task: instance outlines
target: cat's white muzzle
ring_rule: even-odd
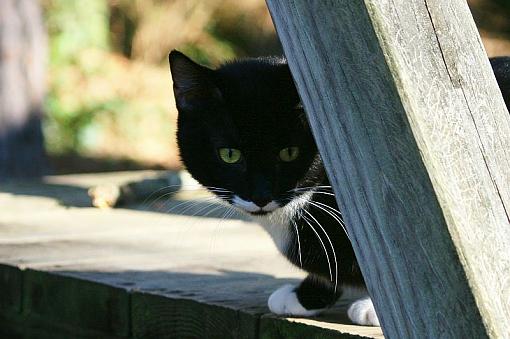
[[[237,207],[247,212],[252,213],[258,213],[271,212],[275,210],[280,207],[277,202],[273,201],[271,201],[267,204],[265,206],[261,207],[250,201],[245,200],[236,195],[233,196],[232,202],[233,206]]]

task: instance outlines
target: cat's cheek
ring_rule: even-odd
[[[380,324],[371,299],[370,297],[367,297],[357,300],[350,305],[347,313],[349,317],[352,322],[359,325],[372,326],[380,326]]]
[[[268,300],[268,306],[271,312],[280,315],[307,316],[312,316],[320,313],[323,309],[315,310],[308,310],[303,307],[300,303],[295,292],[295,285],[287,284],[282,286],[278,289],[272,293]]]

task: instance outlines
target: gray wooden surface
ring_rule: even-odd
[[[508,213],[510,206],[510,120],[470,13],[465,1],[416,0],[399,2],[378,0],[356,1],[266,0],[276,27],[346,220],[356,252],[374,300],[386,336],[392,338],[506,338],[510,334],[510,225]]]
[[[64,325],[72,329],[73,338],[91,337],[98,331],[117,337],[154,338],[176,337],[233,338],[291,338],[299,336],[309,338],[345,338],[355,334],[363,337],[382,338],[381,328],[354,326],[346,317],[346,301],[341,301],[337,307],[323,316],[312,319],[285,319],[270,315],[266,303],[271,292],[284,283],[296,282],[305,275],[283,259],[261,227],[240,218],[222,219],[223,209],[202,218],[210,210],[199,204],[187,211],[188,203],[172,208],[185,201],[198,203],[197,196],[207,199],[207,195],[197,193],[192,185],[185,184],[189,191],[180,193],[147,209],[147,204],[107,210],[91,208],[86,188],[94,185],[127,181],[146,176],[151,173],[117,173],[113,174],[46,177],[44,183],[26,182],[0,184],[0,337],[12,337],[14,332],[3,332],[10,326],[23,328],[36,321],[37,327],[41,321]],[[77,332],[76,327],[96,332]]]

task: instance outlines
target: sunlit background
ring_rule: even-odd
[[[45,142],[48,153],[54,158],[54,166],[56,171],[121,169],[130,165],[121,159],[131,160],[133,166],[159,166],[171,168],[180,167],[174,136],[176,115],[167,61],[168,51],[177,48],[203,64],[213,66],[227,59],[251,55],[281,54],[270,17],[262,0],[206,0],[90,0],[84,1],[48,0],[43,2],[44,14],[49,37],[50,59],[48,97],[45,104],[46,118],[44,122]],[[87,157],[85,163],[78,160]]]
[[[40,5],[47,41],[41,40],[46,46],[36,50],[48,56],[45,71],[43,110],[42,128],[47,159],[46,173],[86,172],[143,168],[181,168],[174,136],[176,116],[167,61],[168,51],[178,49],[205,65],[215,66],[227,59],[282,53],[265,2],[261,0],[40,0]],[[510,0],[469,0],[470,5],[480,29],[489,56],[510,54]]]

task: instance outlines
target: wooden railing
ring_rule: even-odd
[[[400,1],[378,0],[285,0],[266,0],[276,27],[339,203],[344,214],[354,247],[385,334],[389,338],[506,338],[510,331],[510,120],[467,4],[462,0],[412,0]]]

